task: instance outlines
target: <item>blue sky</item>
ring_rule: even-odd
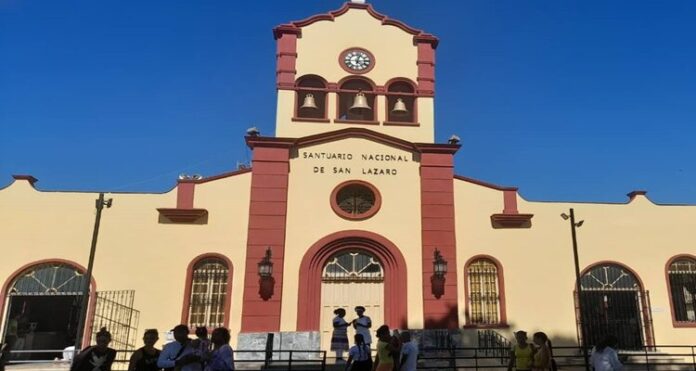
[[[696,203],[696,149],[696,1],[500,1],[496,0],[454,1],[373,0],[376,10],[441,37],[437,58],[436,135],[440,142],[456,132],[463,142],[456,159],[457,173],[499,184],[519,187],[523,197],[534,200],[622,202],[630,190],[645,189],[652,200],[662,203]],[[0,187],[11,182],[11,174],[31,174],[39,178],[39,189],[162,192],[172,187],[179,172],[211,175],[231,170],[251,157],[242,139],[247,126],[258,126],[265,135],[273,133],[275,108],[274,42],[271,31],[275,25],[341,7],[342,1],[70,1],[0,0]]]

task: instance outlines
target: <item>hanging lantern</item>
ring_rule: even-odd
[[[397,100],[391,112],[393,116],[404,116],[408,115],[409,111],[408,111],[404,102],[402,98],[397,98]]]
[[[266,251],[264,258],[258,263],[258,273],[261,278],[268,278],[272,277],[273,269],[273,263],[271,260],[271,247],[269,246]]]
[[[440,252],[438,249],[435,249],[434,254],[433,269],[435,276],[439,278],[443,278],[446,275],[447,271],[447,261],[445,261]]]
[[[303,104],[300,108],[301,110],[306,111],[315,111],[319,108],[318,107],[315,102],[315,100],[313,94],[309,93],[305,95]]]
[[[369,106],[367,98],[363,92],[359,91],[356,95],[353,103],[349,110],[352,113],[361,114],[366,111],[370,111],[371,107]]]

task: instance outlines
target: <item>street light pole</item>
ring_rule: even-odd
[[[577,243],[576,228],[581,226],[585,222],[582,220],[576,223],[574,213],[574,209],[570,207],[569,214],[571,215],[561,214],[564,220],[570,220],[574,260],[575,276],[577,299],[577,306],[580,317],[580,333],[582,340],[581,345],[584,361],[585,370],[590,371],[587,343],[587,337],[585,331],[585,325],[583,320],[582,297],[582,291],[580,270]]]
[[[94,261],[99,230],[102,211],[104,207],[110,208],[112,204],[112,199],[104,200],[104,193],[100,193],[95,205],[96,209],[96,215],[87,270],[85,274],[82,290],[82,298],[80,308],[80,315],[78,319],[75,347],[76,351],[82,348],[82,340],[86,322],[88,301]]]

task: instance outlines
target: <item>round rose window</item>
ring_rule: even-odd
[[[331,196],[331,205],[333,209],[338,215],[347,219],[358,220],[369,218],[378,211],[381,204],[381,199],[379,193],[376,188],[367,182],[359,181],[349,181],[341,184],[334,189]]]

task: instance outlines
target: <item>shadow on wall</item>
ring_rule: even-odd
[[[447,305],[447,309],[445,312],[438,315],[437,316],[433,315],[425,318],[425,328],[430,329],[459,329],[458,316],[458,310],[456,305],[450,305]]]

